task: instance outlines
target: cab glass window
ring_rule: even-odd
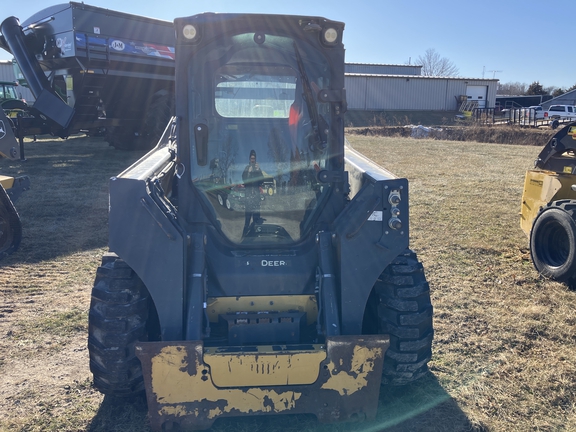
[[[326,167],[329,154],[330,105],[318,101],[319,90],[330,86],[330,68],[322,52],[302,42],[285,37],[266,35],[264,42],[256,43],[254,33],[235,36],[227,40],[230,45],[226,47],[223,41],[218,41],[204,47],[203,57],[209,60],[200,65],[191,61],[189,70],[190,90],[190,134],[194,139],[194,147],[200,146],[203,138],[206,142],[207,155],[202,162],[198,157],[199,152],[192,151],[191,175],[194,183],[204,196],[204,204],[216,220],[221,233],[233,242],[243,245],[259,244],[282,245],[297,242],[305,236],[330,187],[319,182],[317,173]]]

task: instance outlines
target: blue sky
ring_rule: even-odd
[[[430,47],[457,65],[461,77],[474,78],[497,78],[504,83],[510,82],[531,83],[538,80],[545,87],[552,86],[566,88],[576,84],[576,30],[572,21],[576,15],[576,0],[556,0],[549,2],[530,0],[410,0],[406,2],[397,0],[358,0],[354,1],[298,0],[279,1],[275,0],[163,0],[159,2],[146,2],[142,0],[86,0],[86,4],[171,21],[175,18],[203,12],[240,12],[315,15],[346,22],[344,38],[347,62],[404,64],[411,60],[412,64]],[[18,7],[4,8],[1,20],[12,14],[23,21],[40,10],[64,1],[27,0],[22,2],[10,2]],[[0,49],[0,59],[11,59],[10,54]]]

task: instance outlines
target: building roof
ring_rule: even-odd
[[[500,80],[496,78],[491,79],[487,78],[475,78],[463,77],[441,76],[434,76],[412,75],[400,75],[378,74],[352,73],[345,72],[345,76],[358,77],[377,77],[398,78],[421,79],[449,79],[453,80],[474,81],[490,81],[497,82]]]
[[[399,64],[395,64],[385,63],[384,64],[380,63],[373,63],[353,62],[346,62],[347,65],[353,65],[374,66],[382,66],[403,67],[420,67],[418,68],[424,67],[421,65]]]

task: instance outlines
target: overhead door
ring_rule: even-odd
[[[468,102],[478,102],[478,108],[486,108],[486,102],[488,86],[467,86],[466,94],[467,96]]]

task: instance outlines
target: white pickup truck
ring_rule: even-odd
[[[571,120],[576,119],[576,107],[569,105],[551,105],[548,110],[544,112],[544,119],[554,119]]]

